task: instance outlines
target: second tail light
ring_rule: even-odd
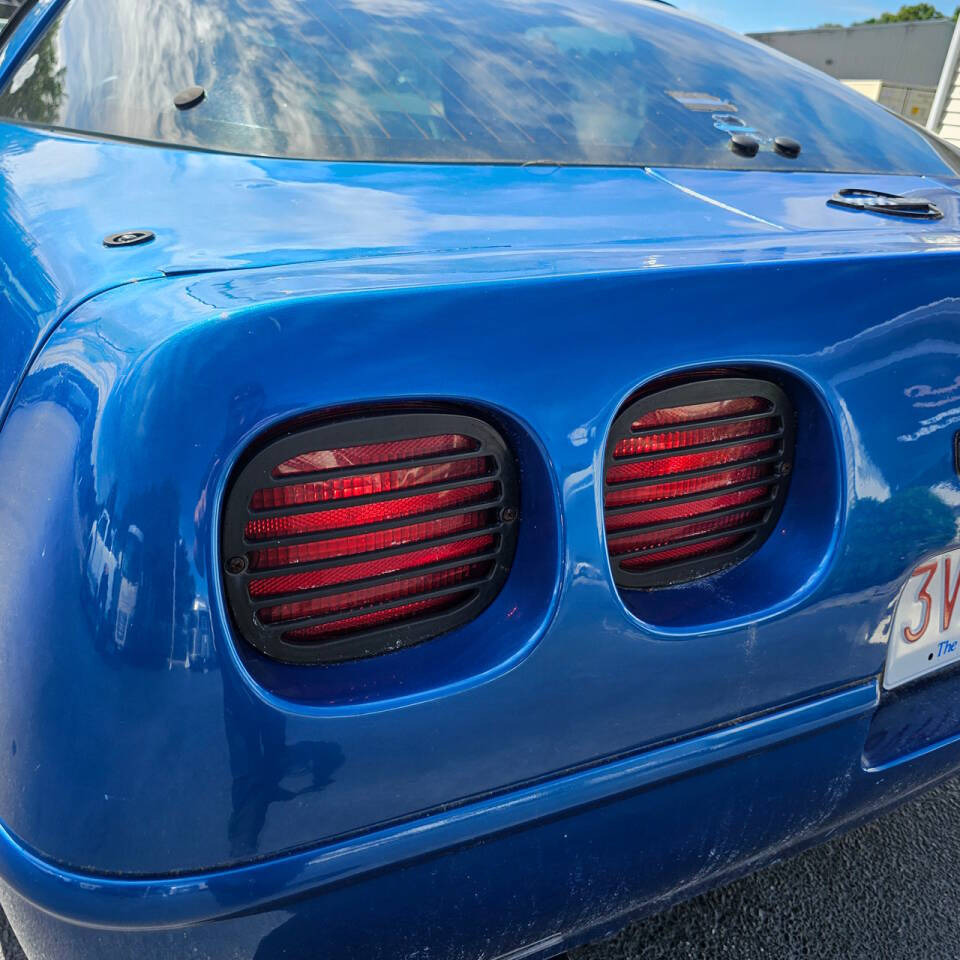
[[[777,522],[785,495],[793,448],[793,416],[787,396],[771,382],[734,378],[719,378],[688,383],[649,393],[627,405],[613,425],[606,455],[604,494],[604,517],[608,549],[618,587],[664,587],[708,575],[742,560],[758,548]]]

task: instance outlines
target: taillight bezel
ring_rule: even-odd
[[[786,393],[772,381],[734,376],[691,376],[687,380],[664,387],[651,386],[626,403],[611,424],[604,455],[602,506],[604,541],[617,588],[648,590],[675,586],[716,574],[743,561],[758,550],[776,526],[782,512],[788,490],[793,461],[796,425],[793,407]],[[608,479],[612,466],[638,460],[663,458],[669,454],[662,451],[625,458],[613,457],[617,443],[626,437],[686,430],[750,419],[743,415],[685,423],[678,427],[660,426],[632,432],[632,421],[660,409],[739,399],[743,397],[760,397],[771,402],[771,411],[750,416],[779,418],[775,452],[761,458],[728,464],[728,471],[753,463],[771,462],[776,468],[764,481],[774,489],[769,498],[758,505],[745,504],[689,518],[688,524],[741,511],[763,510],[763,519],[752,525],[745,539],[733,547],[689,560],[681,560],[646,570],[626,569],[621,564],[642,551],[614,555],[610,549],[610,539],[627,536],[625,529],[612,534],[607,531],[607,516],[707,499],[746,488],[752,484],[713,489],[646,504],[607,507],[607,494],[633,487],[695,478],[722,471],[714,466],[632,482],[610,483]],[[706,445],[678,448],[673,455],[684,455],[742,445],[769,437],[763,433]],[[679,546],[722,539],[728,531],[718,530],[675,543]],[[665,530],[682,525],[675,519],[642,527],[643,531]]]
[[[224,502],[220,542],[222,578],[228,606],[236,630],[247,643],[271,659],[292,664],[328,665],[373,657],[420,644],[474,620],[496,598],[508,577],[516,549],[520,506],[519,478],[514,454],[495,426],[474,416],[431,409],[357,414],[311,426],[293,428],[258,446],[234,469]],[[455,542],[482,534],[494,536],[490,569],[483,579],[340,613],[269,624],[257,619],[257,610],[283,601],[276,597],[250,598],[249,581],[285,572],[319,570]],[[265,510],[252,510],[253,493],[261,488],[323,480],[460,459],[490,457],[495,468],[483,476],[318,503]],[[491,495],[478,502],[381,522],[271,539],[248,539],[245,532],[248,520],[357,506],[487,482],[496,485]],[[246,559],[251,551],[345,537],[479,511],[490,511],[493,523],[448,535],[384,549],[288,566],[251,568]],[[458,454],[444,454],[276,477],[276,466],[308,451],[410,440],[445,434],[463,434],[477,441],[477,447]],[[407,621],[399,621],[346,636],[291,642],[282,635],[293,630],[411,603],[442,594],[469,593],[468,597],[452,608]],[[421,572],[439,572],[451,563],[408,569],[339,586],[340,592],[407,580]],[[331,586],[298,593],[298,600],[335,593],[339,588]],[[462,557],[460,564],[472,562],[470,557]],[[244,558],[242,569],[233,561]]]

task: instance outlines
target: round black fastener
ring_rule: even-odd
[[[730,147],[732,151],[740,155],[748,157],[756,156],[759,150],[760,145],[758,140],[749,135],[741,133],[734,133],[730,139]]]
[[[518,512],[515,508],[509,507],[504,507],[500,513],[500,520],[504,523],[511,523],[516,521],[518,517]]]
[[[155,239],[155,234],[149,230],[129,230],[111,234],[104,238],[103,243],[105,247],[117,247],[132,246],[146,243]]]
[[[174,105],[180,110],[186,110],[195,107],[205,99],[206,93],[204,88],[197,85],[189,86],[175,95],[174,100]]]
[[[247,560],[245,556],[239,555],[228,559],[225,564],[225,569],[227,573],[234,575],[242,574],[247,569]]]
[[[788,158],[796,158],[801,153],[801,144],[797,141],[791,138],[785,137],[776,137],[774,141],[774,147],[777,153]]]

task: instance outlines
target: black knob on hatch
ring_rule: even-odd
[[[730,137],[730,146],[732,151],[740,155],[747,157],[753,157],[758,153],[760,145],[758,140],[748,134],[736,133]]]
[[[776,137],[774,141],[774,147],[777,153],[789,158],[796,158],[801,153],[801,144],[797,141],[791,138],[785,137]]]

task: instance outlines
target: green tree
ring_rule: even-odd
[[[862,21],[855,25],[931,20],[936,19],[947,19],[944,15],[931,4],[927,3],[904,5],[895,13],[885,12],[878,17]],[[954,18],[958,15],[955,11]]]

